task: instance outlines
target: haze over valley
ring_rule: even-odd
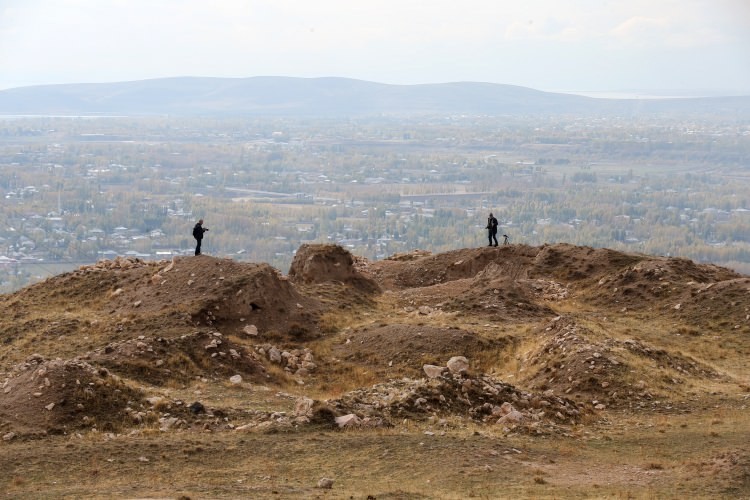
[[[534,244],[561,242],[691,258],[748,272],[748,167],[750,144],[747,98],[656,100],[608,100],[553,94],[503,85],[390,86],[340,79],[265,79],[187,79],[78,86],[33,87],[0,92],[0,111],[15,113],[0,120],[0,155],[2,290],[9,291],[69,267],[121,255],[160,259],[192,252],[191,226],[200,217],[211,230],[205,241],[210,254],[288,267],[296,247],[305,242],[332,242],[373,260],[415,249],[438,251],[482,245],[487,212],[494,211],[512,242]],[[207,109],[209,95],[224,96]],[[17,116],[41,111],[50,116]]]

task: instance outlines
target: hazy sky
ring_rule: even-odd
[[[243,77],[277,75],[306,77],[337,76],[397,84],[461,81],[479,81],[520,85],[543,90],[675,90],[706,94],[705,90],[750,94],[750,0],[203,0],[0,0],[0,89],[39,84],[118,81],[177,76]]]

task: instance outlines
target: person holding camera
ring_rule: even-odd
[[[490,213],[488,218],[487,225],[486,229],[488,230],[489,246],[493,246],[493,238],[494,240],[494,246],[497,247],[498,245],[497,235],[498,227],[498,220],[494,217],[492,213]]]
[[[203,219],[200,219],[195,225],[193,229],[193,235],[197,242],[195,250],[195,254],[196,256],[201,254],[201,247],[203,236],[205,232],[209,231],[209,229],[203,227]]]

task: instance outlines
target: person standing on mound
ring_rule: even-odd
[[[488,231],[489,246],[493,246],[493,238],[494,240],[494,247],[498,246],[497,234],[498,228],[498,220],[494,217],[492,213],[490,213],[488,219],[486,228]]]
[[[196,224],[193,229],[193,235],[197,242],[195,250],[195,254],[196,256],[201,254],[201,246],[204,233],[210,229],[203,227],[203,219],[200,219]]]

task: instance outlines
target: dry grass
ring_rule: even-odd
[[[0,484],[16,494],[29,494],[41,485],[50,496],[87,496],[93,494],[111,497],[180,496],[222,498],[279,496],[308,499],[320,493],[315,486],[320,477],[334,477],[333,498],[372,496],[380,499],[426,495],[431,498],[494,498],[498,492],[520,498],[536,497],[621,496],[671,498],[677,493],[689,497],[743,496],[742,461],[748,454],[736,454],[746,445],[748,422],[747,416],[731,433],[718,433],[707,441],[693,431],[676,426],[675,435],[663,436],[649,427],[635,427],[622,435],[607,427],[592,426],[578,438],[557,437],[550,441],[518,436],[495,435],[484,426],[434,428],[435,435],[423,434],[430,426],[409,421],[390,429],[316,433],[259,434],[227,433],[212,434],[170,433],[147,430],[136,436],[108,438],[102,433],[87,434],[83,439],[48,438],[43,453],[23,442],[8,443],[0,459]],[[64,465],[66,473],[62,478],[56,471]],[[130,481],[134,473],[145,480]]]
[[[302,378],[264,360],[267,376],[247,377],[240,385],[228,383],[228,369],[190,351],[173,351],[164,356],[166,372],[155,372],[159,385],[143,379],[154,366],[146,361],[130,363],[138,373],[120,373],[128,385],[164,398],[141,426],[115,422],[108,431],[87,429],[41,439],[16,438],[0,442],[0,488],[12,497],[327,498],[487,498],[507,497],[522,498],[740,498],[749,496],[750,384],[746,363],[750,337],[715,311],[699,324],[650,303],[593,305],[589,288],[573,286],[570,298],[544,302],[562,321],[575,327],[582,342],[575,348],[601,349],[627,369],[616,372],[617,395],[612,399],[622,405],[590,413],[549,433],[525,434],[458,414],[397,419],[390,428],[342,430],[311,426],[282,426],[249,432],[231,430],[250,421],[257,412],[293,414],[296,397],[326,400],[406,374],[421,376],[422,362],[444,363],[448,347],[430,351],[431,343],[415,342],[416,351],[401,359],[393,355],[422,331],[432,331],[431,342],[451,337],[440,329],[454,328],[486,343],[463,343],[466,353],[476,373],[492,373],[523,390],[538,394],[542,389],[528,386],[545,368],[577,371],[563,374],[584,381],[593,376],[589,362],[558,367],[567,351],[542,352],[556,332],[552,316],[528,316],[513,303],[501,304],[512,322],[482,306],[463,311],[422,313],[405,310],[398,291],[364,298],[361,293],[338,308],[341,287],[318,288],[332,306],[315,316],[321,335],[298,339],[291,330],[313,332],[312,326],[297,320],[263,329],[257,338],[238,333],[238,321],[221,333],[235,347],[250,351],[256,344],[271,343],[283,348],[306,347],[312,351],[318,368]],[[9,346],[0,350],[1,372],[35,351],[49,357],[78,355],[113,342],[161,334],[173,338],[192,333],[198,327],[186,320],[175,324],[130,310],[110,314],[107,296],[89,296],[80,311],[72,307],[64,292],[49,294],[41,310],[20,303],[7,310],[24,317],[4,323]],[[193,428],[159,431],[159,415],[178,412],[177,399],[187,404],[198,400],[217,415],[206,429],[200,420]],[[400,346],[373,342],[382,352],[358,350],[368,362],[343,358],[340,348],[355,333],[372,340],[386,328],[399,325]],[[611,392],[594,383],[579,397],[590,409],[593,399]],[[720,375],[712,376],[676,369],[690,359]],[[524,277],[526,264],[510,262],[505,270],[517,277]],[[317,480],[325,476],[336,480],[331,490],[316,489]],[[177,316],[193,312],[182,303],[172,307]],[[623,347],[626,340],[633,340],[650,351]],[[151,299],[166,298],[159,290]],[[563,396],[565,385],[553,392]],[[210,328],[223,329],[219,321]]]

